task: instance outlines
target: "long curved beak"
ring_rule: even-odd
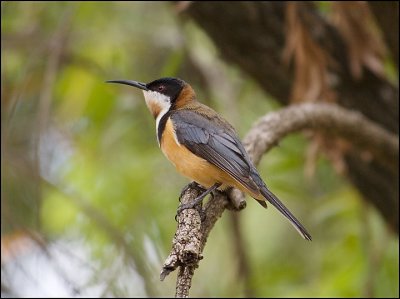
[[[136,87],[143,90],[149,90],[146,86],[146,84],[144,83],[139,82],[135,81],[127,80],[109,80],[105,82],[108,83],[115,83],[127,85]]]

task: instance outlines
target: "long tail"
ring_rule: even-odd
[[[308,232],[292,213],[288,210],[280,200],[264,185],[260,190],[262,195],[276,208],[287,218],[297,231],[301,234],[304,239],[311,241],[312,239],[311,235]]]

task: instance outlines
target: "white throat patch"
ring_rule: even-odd
[[[159,110],[159,112],[156,118],[156,133],[157,135],[159,123],[162,117],[167,113],[171,106],[170,99],[169,97],[163,94],[159,93],[155,91],[143,91],[145,99],[146,104],[151,112],[153,113],[153,109],[155,109]]]

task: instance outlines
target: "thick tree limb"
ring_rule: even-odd
[[[335,135],[347,140],[361,150],[370,152],[373,158],[388,164],[395,171],[399,158],[399,142],[396,136],[388,132],[359,113],[350,111],[333,104],[302,104],[292,106],[266,115],[257,121],[245,137],[243,143],[251,158],[256,166],[260,161],[262,156],[288,134],[306,129],[321,131],[327,134]],[[183,211],[177,216],[178,226],[172,243],[172,249],[164,264],[161,276],[161,281],[172,271],[179,267],[176,290],[176,297],[188,297],[192,278],[199,262],[209,234],[217,221],[224,211],[229,206],[228,193],[216,192],[211,200],[206,203],[203,209],[199,206],[195,209],[188,209]],[[194,188],[190,187],[185,189],[181,197],[181,203],[188,203],[197,197],[202,192]],[[229,197],[235,202],[234,207],[244,207],[244,194],[237,190],[229,191]]]
[[[287,3],[275,1],[245,1],[235,2],[228,5],[223,1],[205,2],[193,2],[183,13],[190,16],[209,36],[218,48],[222,58],[244,71],[258,83],[262,89],[283,104],[288,104],[293,83],[293,69],[282,62],[282,53],[285,48],[286,24],[286,13]],[[352,77],[348,63],[348,50],[344,41],[337,29],[323,16],[315,8],[312,2],[301,2],[299,15],[303,23],[307,27],[311,37],[334,61],[334,68],[330,69],[331,87],[337,95],[337,101],[339,105],[359,112],[374,122],[378,123],[388,131],[398,135],[399,129],[399,109],[398,88],[384,78],[375,75],[364,68],[362,78],[357,80]],[[384,164],[375,159],[371,161],[367,160],[361,155],[349,152],[344,156],[349,178],[362,195],[377,208],[387,223],[398,231],[398,218],[399,178],[397,169],[396,174]],[[393,36],[395,41],[392,52],[396,55],[395,49],[398,48],[398,26],[385,25],[377,20],[387,40]],[[385,24],[398,23],[398,14],[393,9],[391,13],[384,13]],[[376,5],[392,6],[385,2],[380,3]],[[375,15],[377,10],[372,5]],[[392,9],[388,8],[386,12]]]
[[[370,152],[374,158],[387,165],[393,172],[397,171],[399,159],[399,141],[396,135],[389,132],[377,124],[369,120],[361,114],[357,112],[351,111],[334,104],[318,103],[309,103],[307,104],[293,105],[281,110],[268,114],[255,123],[253,127],[246,136],[244,140],[244,144],[254,162],[258,164],[263,154],[281,139],[290,133],[305,129],[311,129],[324,132],[326,134],[338,136],[349,141],[352,146],[356,146],[364,151]]]

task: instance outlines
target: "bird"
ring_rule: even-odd
[[[188,208],[199,202],[208,194],[216,189],[223,190],[233,187],[242,191],[257,200],[263,207],[267,207],[266,201],[272,204],[294,227],[304,239],[311,241],[312,237],[301,223],[266,185],[250,158],[232,125],[214,110],[198,101],[194,89],[182,79],[170,77],[165,77],[146,83],[130,80],[108,80],[107,83],[114,83],[132,86],[142,90],[146,104],[156,123],[156,133],[159,146],[166,157],[175,167],[178,172],[204,187],[205,192],[195,199],[192,204],[184,208]]]

